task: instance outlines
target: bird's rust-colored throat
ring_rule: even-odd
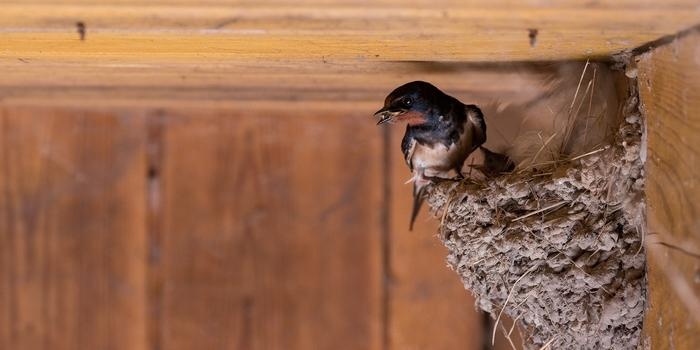
[[[417,125],[424,124],[427,120],[424,113],[422,113],[414,111],[410,111],[401,114],[395,118],[397,119],[395,120],[408,123],[410,125]]]

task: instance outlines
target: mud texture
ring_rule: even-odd
[[[426,202],[442,219],[440,237],[449,251],[447,261],[461,278],[466,288],[476,296],[477,306],[499,321],[500,312],[516,320],[524,340],[524,348],[537,349],[548,343],[551,349],[635,349],[640,341],[646,293],[645,258],[641,233],[644,217],[642,141],[644,123],[637,107],[638,99],[634,82],[628,99],[622,109],[624,120],[614,141],[609,145],[577,159],[564,159],[553,165],[514,173],[479,183],[461,182],[443,182],[432,186]],[[495,330],[504,331],[500,325]]]

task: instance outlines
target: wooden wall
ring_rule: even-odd
[[[36,87],[53,98],[21,97],[21,89],[6,88],[0,96],[11,96],[0,104],[0,305],[0,349],[188,349],[201,346],[220,349],[481,349],[483,328],[472,298],[445,263],[443,246],[435,236],[437,223],[422,212],[414,232],[407,232],[412,189],[404,183],[409,174],[398,146],[403,129],[377,127],[371,114],[380,107],[385,94],[408,78],[430,80],[465,101],[484,103],[498,97],[521,103],[541,96],[545,79],[556,66],[394,63],[381,66],[383,73],[369,72],[349,74],[356,66],[341,67],[349,72],[316,76],[309,82],[278,89],[278,100],[256,99],[257,90],[240,80],[204,89],[196,83],[177,88],[155,85],[152,89],[94,91],[80,84],[61,92],[49,83]],[[342,89],[342,80],[367,79],[374,73],[377,79],[363,90]],[[313,87],[313,79],[321,79],[324,85]]]
[[[481,341],[480,319],[468,295],[446,266],[440,244],[433,236],[435,225],[423,222],[415,233],[406,232],[410,192],[389,188],[406,174],[394,169],[399,148],[384,149],[389,135],[361,110],[314,110],[307,112],[274,107],[244,111],[218,108],[160,109],[3,106],[0,111],[0,349],[438,349],[478,349]]]
[[[121,117],[112,112],[56,109],[1,108],[0,113],[0,324],[0,349],[144,349],[148,313],[146,255],[148,251],[146,221],[145,134],[133,131],[143,129],[143,119]]]
[[[671,43],[658,47],[638,58],[640,93],[643,108],[647,118],[648,149],[646,190],[648,211],[647,215],[648,225],[647,230],[649,302],[645,323],[646,339],[653,349],[700,349],[700,252],[700,184],[697,179],[700,168],[700,33],[692,30]]]

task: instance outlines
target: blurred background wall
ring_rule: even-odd
[[[406,230],[410,189],[391,191],[390,183],[404,181],[403,167],[394,166],[400,152],[383,148],[387,134],[360,111],[237,111],[228,109],[138,110],[134,109],[3,107],[0,116],[0,180],[1,264],[0,275],[0,343],[3,349],[347,349],[414,348],[480,348],[480,322],[471,301],[457,279],[446,268],[433,225],[426,223],[414,233]]]

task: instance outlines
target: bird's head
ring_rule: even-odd
[[[450,103],[450,97],[431,84],[423,81],[415,81],[403,85],[395,89],[386,97],[383,108],[376,112],[374,116],[379,118],[378,124],[391,123],[399,121],[406,122],[411,125],[418,125],[432,122],[432,119],[437,117],[441,109]]]

